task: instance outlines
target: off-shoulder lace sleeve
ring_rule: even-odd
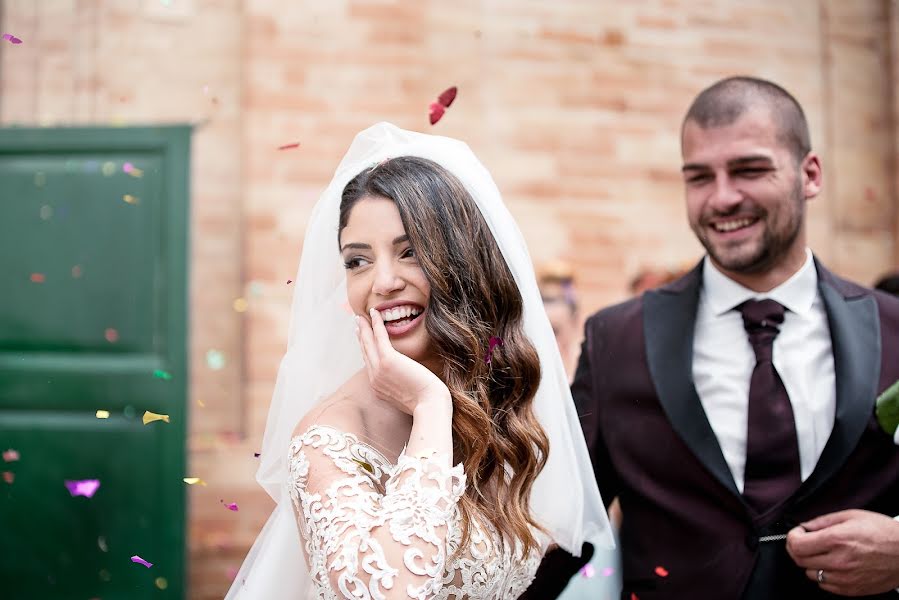
[[[330,590],[334,598],[368,598],[382,600],[431,598],[438,593],[446,578],[447,562],[458,546],[460,513],[457,504],[466,486],[461,464],[449,469],[449,461],[436,458],[420,458],[401,455],[396,466],[386,464],[374,450],[360,443],[351,435],[329,427],[313,426],[303,434],[294,438],[290,448],[290,490],[312,577],[319,590]]]

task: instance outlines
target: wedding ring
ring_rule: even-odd
[[[825,574],[823,569],[819,569],[817,572],[816,577],[818,583],[823,585],[826,581]]]

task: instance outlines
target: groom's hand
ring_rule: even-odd
[[[807,578],[817,582],[823,590],[836,594],[848,596],[872,595],[886,592],[899,587],[899,522],[883,514],[862,510],[847,510],[821,516],[797,527],[790,531],[787,538],[787,551],[798,566],[805,569]]]

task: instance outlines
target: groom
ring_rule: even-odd
[[[726,78],[702,92],[691,105],[682,127],[683,174],[689,223],[708,255],[684,278],[630,301],[601,311],[590,318],[573,388],[600,490],[607,503],[619,497],[624,518],[620,536],[624,599],[807,599],[832,597],[830,593],[896,600],[899,577],[899,491],[899,449],[874,419],[874,397],[899,378],[899,299],[860,286],[832,275],[806,248],[806,203],[818,195],[823,179],[820,158],[811,150],[804,112],[792,96],[774,83],[751,78]],[[548,555],[525,599],[555,598],[583,561],[558,551]]]

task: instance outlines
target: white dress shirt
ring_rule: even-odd
[[[806,480],[813,470],[833,429],[836,403],[835,373],[831,339],[826,312],[818,290],[818,279],[811,251],[807,249],[807,259],[802,268],[783,284],[764,294],[746,288],[726,276],[706,256],[695,328],[693,366],[693,378],[699,398],[738,488],[743,492],[747,434],[749,385],[756,360],[737,307],[746,300],[771,298],[786,307],[783,323],[773,345],[773,363],[784,384],[792,405],[797,432],[802,481]]]

